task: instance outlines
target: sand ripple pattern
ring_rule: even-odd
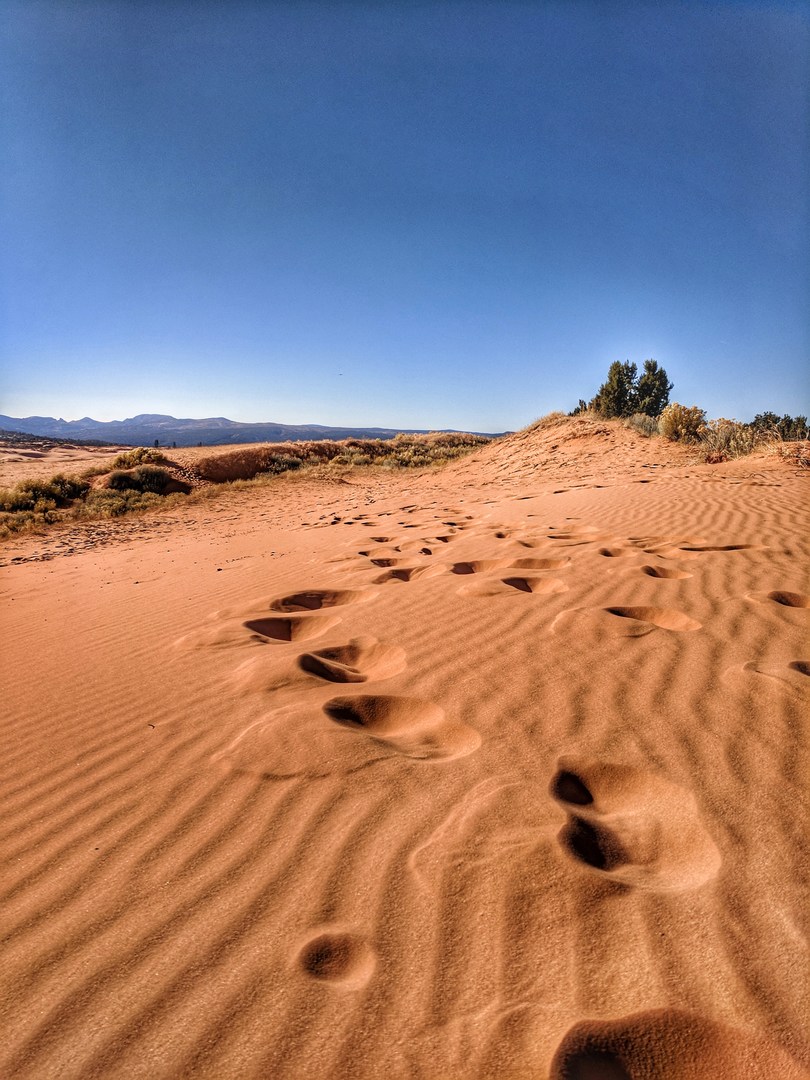
[[[798,478],[773,472],[779,487],[705,468],[623,464],[609,475],[598,440],[550,473],[551,444],[521,466],[523,439],[497,447],[480,483],[473,462],[441,474],[259,491],[160,529],[161,544],[110,547],[49,562],[44,587],[21,598],[38,567],[14,567],[4,646],[12,655],[0,734],[2,1007],[5,1023],[0,1075],[16,1080],[159,1080],[323,1076],[339,1080],[648,1077],[800,1077],[807,1066],[806,809],[808,673],[806,581],[810,532]]]

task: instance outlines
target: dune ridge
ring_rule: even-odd
[[[439,472],[279,484],[153,518],[13,541],[4,554],[5,723],[0,731],[2,1008],[7,1019],[0,1074],[11,1077],[328,1077],[523,1078],[808,1076],[807,896],[808,524],[805,475],[773,459],[704,467],[617,433],[605,455],[603,435],[574,424],[552,454],[553,431],[519,433]]]

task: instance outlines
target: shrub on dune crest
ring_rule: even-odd
[[[706,426],[706,412],[697,406],[688,407],[677,403],[673,403],[664,408],[658,423],[659,433],[672,441],[697,442]]]

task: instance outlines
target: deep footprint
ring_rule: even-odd
[[[370,679],[389,679],[406,668],[405,650],[398,646],[387,645],[372,637],[358,637],[343,645],[303,654],[297,661],[301,669],[322,679],[334,682],[349,683],[365,682]]]
[[[780,591],[772,591],[767,594],[767,598],[780,605],[795,608],[810,608],[810,596],[794,592]]]
[[[359,989],[369,981],[376,967],[376,954],[365,939],[358,935],[342,931],[328,931],[319,934],[308,941],[300,950],[296,958],[297,965],[302,972],[313,979],[343,990]]]
[[[568,585],[556,578],[506,577],[502,579],[503,584],[519,591],[534,594],[555,594],[568,591]]]
[[[462,722],[448,722],[442,709],[433,703],[405,697],[378,695],[333,698],[323,706],[325,713],[336,723],[363,733],[380,743],[408,757],[426,760],[449,759],[468,755],[481,745],[481,737],[477,730]]]
[[[373,580],[375,584],[383,584],[396,581],[401,582],[408,582],[426,577],[433,577],[443,573],[443,567],[435,565],[415,567],[396,567],[388,570]]]
[[[511,568],[519,569],[540,570],[559,570],[564,568],[570,564],[571,560],[569,557],[556,558],[521,558],[514,560],[509,564]]]
[[[311,611],[363,602],[371,599],[378,594],[372,590],[307,590],[285,596],[272,601],[269,610],[289,613],[307,611]]]
[[[654,1077],[669,1080],[720,1080],[724,1078],[779,1078],[783,1080],[798,1080],[806,1074],[780,1047],[764,1036],[737,1029],[692,1012],[662,1008],[633,1014],[614,1020],[586,1020],[571,1028],[558,1048],[551,1065],[550,1080],[650,1080]]]
[[[569,819],[557,838],[563,849],[578,862],[621,884],[655,891],[677,891],[697,888],[717,875],[721,860],[718,850],[700,822],[697,806],[690,792],[655,775],[631,766],[595,761],[580,763],[562,759],[550,789],[551,794],[566,810]]]
[[[340,618],[333,616],[310,616],[304,618],[286,617],[272,617],[249,620],[242,625],[263,640],[282,642],[290,642],[308,640],[322,634],[340,622]]]
[[[654,578],[669,580],[684,580],[692,577],[693,575],[685,571],[674,568],[661,567],[650,565],[645,565],[641,567],[643,573]]]
[[[688,632],[700,629],[702,624],[683,613],[676,610],[655,607],[637,606],[627,607],[619,606],[603,609],[609,614],[619,618],[630,619],[668,630],[680,632]]]
[[[460,575],[468,575],[486,572],[490,570],[501,569],[513,565],[509,560],[503,559],[492,559],[488,560],[478,560],[459,562],[452,565],[450,569],[453,574]]]

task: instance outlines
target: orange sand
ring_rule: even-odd
[[[380,475],[357,470],[346,484],[297,478],[152,517],[72,527],[3,546],[2,907],[2,1078],[343,1078],[401,1080],[660,1078],[706,1080],[808,1075],[807,705],[810,669],[807,507],[803,474],[768,457],[715,466],[689,464],[687,454],[608,425],[605,435],[572,424],[515,436],[437,473]]]

